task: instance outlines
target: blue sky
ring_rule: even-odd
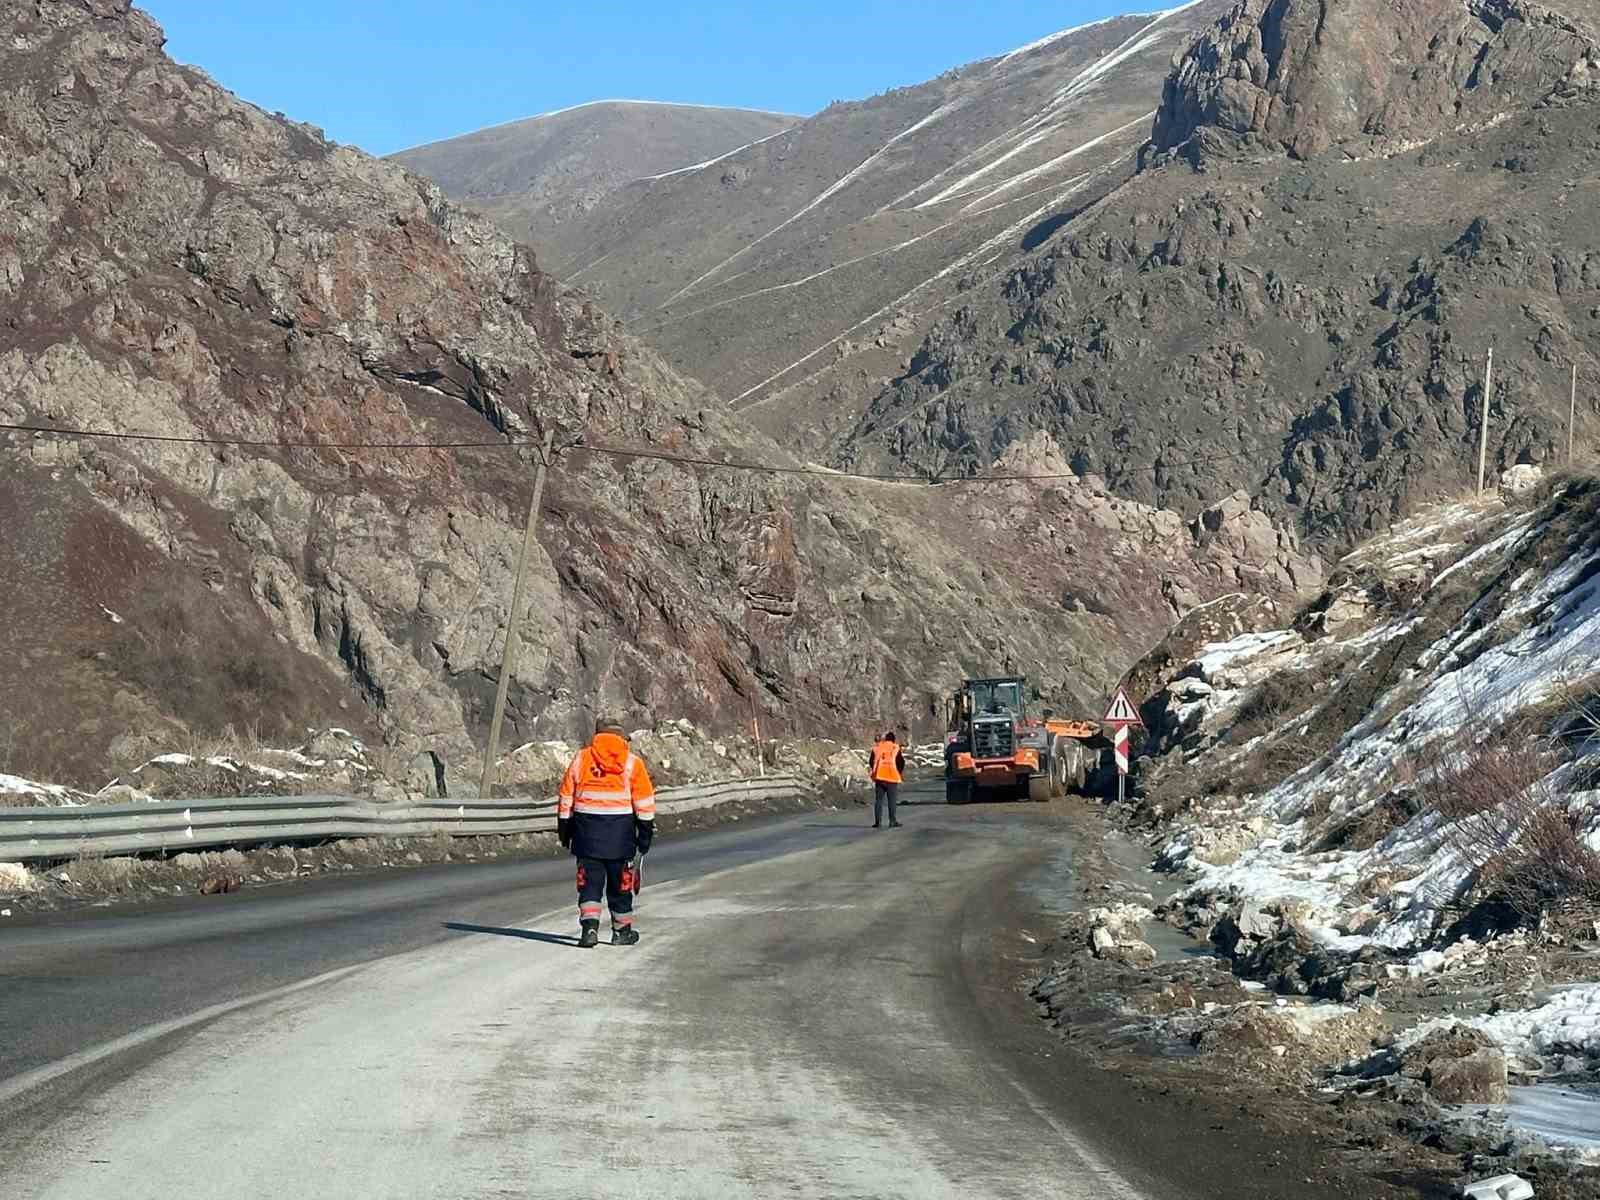
[[[968,61],[1006,51],[1060,29],[1140,6],[1136,0],[921,0],[709,0],[572,4],[553,0],[274,0],[138,0],[166,28],[172,57],[199,66],[247,101],[323,127],[329,136],[379,154],[597,98],[637,98],[752,107],[809,114],[836,99],[854,99],[926,79]]]

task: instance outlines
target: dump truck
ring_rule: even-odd
[[[965,803],[980,799],[1028,798],[1040,802],[1082,790],[1098,757],[1102,730],[1097,722],[1058,719],[1048,710],[1036,719],[1027,713],[1027,680],[1023,676],[966,680],[948,701],[945,758],[946,802]]]

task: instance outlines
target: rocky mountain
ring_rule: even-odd
[[[628,100],[597,101],[401,151],[390,157],[404,166],[439,183],[448,195],[489,213],[537,247],[562,239],[564,224],[582,218],[616,189],[638,178],[694,168],[795,126],[800,117],[751,110]]]
[[[1348,545],[1425,500],[1472,486],[1488,349],[1498,354],[1489,403],[1491,471],[1564,452],[1571,368],[1579,367],[1579,446],[1597,432],[1597,150],[1600,5],[1593,0],[1426,0],[1400,5],[1374,0],[1243,0],[1102,22],[914,87],[829,111],[700,171],[626,185],[547,247],[550,265],[603,297],[682,370],[710,382],[765,432],[836,464],[947,477],[985,469],[1017,441],[1047,431],[1079,472],[1101,474],[1117,494],[1189,514],[1239,490],[1322,545]]]
[[[1000,57],[960,67],[924,84],[830,107],[793,128],[694,170],[633,180],[558,228],[498,212],[507,231],[531,244],[550,271],[591,291],[685,373],[701,380],[774,431],[820,448],[853,406],[897,375],[932,319],[1050,234],[1071,213],[1090,206],[1124,178],[1152,120],[1173,55],[1228,8],[1225,0],[1203,0],[1162,12],[1120,17],[1063,32]],[[455,197],[472,199],[448,178],[435,176]]]
[[[574,734],[602,707],[638,725],[684,716],[713,729],[742,726],[753,708],[773,735],[832,730],[853,738],[890,719],[925,728],[936,719],[937,693],[965,670],[1025,669],[1057,708],[1083,711],[1183,607],[1240,588],[1288,599],[1320,571],[1247,500],[1224,503],[1194,521],[1111,495],[1097,478],[1072,476],[1049,435],[1019,439],[996,461],[1005,474],[1065,474],[1067,478],[936,487],[798,473],[802,461],[661,360],[497,229],[448,202],[436,185],[247,105],[163,54],[160,27],[122,0],[39,0],[0,8],[0,293],[0,422],[75,432],[46,436],[9,429],[0,458],[0,600],[9,639],[0,667],[0,771],[97,783],[107,750],[130,761],[177,730],[340,724],[375,733],[398,758],[430,752],[456,769],[472,763],[493,692],[532,469],[526,444],[553,430],[564,448],[546,489],[510,709],[513,739]],[[571,446],[578,439],[698,462],[609,455]],[[717,469],[726,460],[767,464],[765,473]]]
[[[1093,208],[1062,221],[1049,240],[993,283],[971,290],[922,342],[906,372],[871,399],[857,424],[834,441],[840,462],[913,464],[933,472],[978,468],[1014,439],[1049,430],[1079,470],[1102,472],[1118,493],[1185,510],[1238,487],[1318,539],[1337,543],[1382,527],[1420,500],[1461,490],[1474,479],[1487,350],[1496,348],[1489,445],[1492,469],[1564,453],[1571,367],[1580,370],[1580,446],[1596,433],[1595,383],[1600,332],[1600,209],[1595,185],[1600,164],[1600,7],[1591,0],[1317,4],[1314,0],[1249,0],[1235,6],[1185,54],[1167,80],[1138,173]]]

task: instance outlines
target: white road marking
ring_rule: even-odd
[[[207,1007],[182,1017],[150,1025],[124,1036],[63,1058],[0,1082],[0,1104],[4,1104],[24,1094],[71,1072],[185,1029],[211,1021],[247,1007],[290,997],[298,993],[334,982],[362,969],[368,964],[360,964],[328,972],[284,987],[273,989],[240,999]]]

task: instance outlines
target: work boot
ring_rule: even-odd
[[[892,828],[903,828],[902,823],[897,820],[890,820],[889,827]]]
[[[881,829],[882,825],[881,821],[874,821],[872,828],[877,829]]]
[[[583,920],[581,924],[581,934],[578,944],[580,948],[595,948],[598,944],[598,920]]]
[[[613,926],[611,945],[636,945],[641,937],[631,924],[628,925]]]

